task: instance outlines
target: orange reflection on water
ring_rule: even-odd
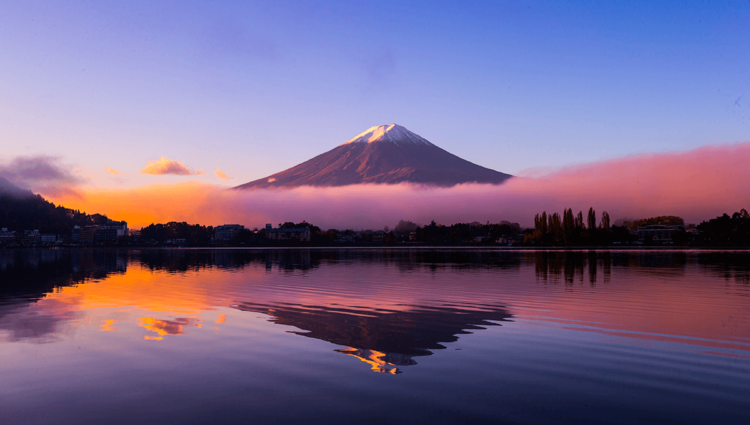
[[[379,351],[367,349],[360,349],[349,347],[345,348],[347,349],[337,350],[336,351],[356,358],[370,365],[372,370],[377,373],[386,373],[394,375],[401,373],[401,372],[394,364],[384,360],[387,354]]]
[[[161,270],[151,270],[145,267],[135,265],[128,267],[126,272],[121,274],[113,274],[104,279],[87,281],[85,284],[61,287],[57,291],[46,294],[45,300],[54,300],[79,310],[90,310],[100,308],[110,308],[133,307],[151,312],[164,313],[183,316],[198,315],[217,306],[228,305],[231,301],[226,291],[220,290],[235,283],[226,279],[225,273],[206,271],[200,272],[190,271],[177,274]],[[209,292],[204,290],[207,285],[217,290]],[[249,269],[244,275],[253,273]]]
[[[103,331],[115,331],[119,329],[113,326],[116,321],[117,320],[111,319],[107,319],[109,320],[104,320],[100,328]]]
[[[143,339],[152,340],[162,340],[164,335],[180,335],[185,333],[185,327],[190,326],[200,328],[201,326],[200,320],[185,318],[177,318],[174,320],[163,320],[147,317],[142,317],[138,325],[150,331],[154,332],[159,336],[146,335]]]

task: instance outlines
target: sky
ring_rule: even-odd
[[[463,159],[503,172],[523,176],[549,175],[563,169],[641,155],[692,152],[707,146],[733,146],[750,140],[750,2],[563,2],[387,2],[313,2],[309,1],[209,2],[194,1],[54,2],[27,1],[4,4],[0,22],[0,166],[42,157],[73,173],[73,178],[90,190],[133,190],[146,186],[191,183],[223,187],[234,186],[281,171],[331,149],[374,125],[398,123]]]
[[[0,131],[3,158],[41,154],[56,156],[98,178],[93,184],[101,187],[184,181],[186,177],[141,175],[147,163],[165,157],[206,173],[202,181],[230,185],[264,177],[329,150],[374,125],[398,123],[451,152],[480,165],[516,175],[528,169],[559,167],[636,153],[684,150],[708,144],[742,142],[750,139],[750,2],[377,2],[76,2],[28,2],[8,2],[0,15]],[[215,174],[217,167],[234,180],[220,180]],[[124,174],[106,173],[107,167]]]

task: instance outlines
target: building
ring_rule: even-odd
[[[22,241],[22,245],[27,246],[33,246],[37,245],[41,243],[41,235],[39,230],[25,230],[24,235]]]
[[[265,238],[269,240],[294,240],[308,242],[311,240],[311,233],[309,228],[278,228],[274,229],[271,224],[266,224],[265,231]]]
[[[77,244],[80,243],[80,234],[81,230],[80,226],[76,225],[75,225],[72,230],[71,235],[71,243]]]
[[[226,224],[221,226],[217,226],[214,230],[214,239],[217,241],[229,241],[233,240],[236,234],[241,231],[245,230],[244,226],[236,224]]]
[[[79,242],[83,244],[90,244],[94,242],[96,233],[100,226],[96,225],[89,225],[79,229],[78,234],[79,232]]]
[[[53,234],[42,234],[41,237],[41,243],[44,245],[53,245],[57,243],[57,235]]]
[[[107,223],[101,226],[101,229],[109,230],[113,229],[116,230],[116,234],[115,239],[129,235],[127,224],[125,221],[115,221],[109,220]]]
[[[638,234],[640,241],[652,241],[658,243],[668,243],[672,242],[673,234],[676,232],[684,232],[685,230],[684,226],[680,225],[646,225],[648,226],[638,227],[636,233]]]
[[[95,232],[94,235],[94,243],[101,244],[111,242],[116,242],[118,238],[118,228],[114,226],[101,225]]]
[[[18,237],[18,236],[15,231],[10,231],[9,232],[7,228],[2,228],[0,232],[0,245],[6,245],[11,244],[17,241]]]
[[[77,243],[86,244],[101,244],[117,242],[120,237],[125,237],[129,235],[129,230],[125,221],[111,221],[111,220],[101,225],[92,225],[81,227],[75,225],[71,233],[71,242],[75,244]]]

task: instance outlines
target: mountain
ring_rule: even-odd
[[[18,197],[30,197],[34,195],[30,192],[19,187],[12,183],[4,177],[0,176],[0,197],[11,197],[9,196]]]
[[[11,231],[21,232],[25,230],[39,230],[43,233],[69,234],[74,225],[84,226],[91,224],[103,224],[109,220],[106,216],[98,214],[88,215],[77,210],[73,210],[60,206],[56,206],[39,195],[23,189],[15,185],[3,177],[0,177],[0,228],[7,228]]]
[[[499,184],[513,176],[474,164],[458,157],[440,148],[402,126],[392,124],[372,127],[342,145],[287,170],[235,187],[240,189],[280,187],[313,186],[341,186],[365,183],[393,184],[405,182],[441,186],[452,186],[457,184],[470,182]]]

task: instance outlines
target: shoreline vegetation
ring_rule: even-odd
[[[245,248],[310,247],[329,248],[352,247],[417,247],[551,249],[606,249],[750,247],[750,216],[745,208],[730,215],[726,214],[698,224],[686,224],[680,216],[661,216],[639,219],[622,219],[613,223],[605,210],[599,218],[592,207],[585,215],[582,210],[576,214],[569,208],[560,213],[544,211],[534,216],[534,228],[524,228],[518,224],[506,221],[481,223],[477,222],[443,225],[433,221],[425,226],[403,219],[392,229],[387,226],[380,230],[323,229],[305,221],[280,223],[277,228],[248,229],[237,225],[227,234],[223,226],[216,227],[182,222],[156,223],[118,237],[81,243],[72,236],[76,228],[104,226],[112,222],[106,215],[88,214],[58,206],[28,191],[0,191],[0,247],[57,246],[75,247],[79,246],[144,248],[148,247]],[[278,241],[278,234],[284,234],[288,239]],[[305,234],[303,241],[299,234]]]

